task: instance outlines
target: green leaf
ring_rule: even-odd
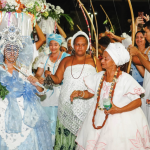
[[[106,20],[102,23],[105,24],[109,23],[108,22],[108,20]]]

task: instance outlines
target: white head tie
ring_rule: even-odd
[[[89,48],[90,44],[88,35],[84,32],[82,31],[78,31],[77,33],[73,35],[71,42],[71,45],[74,49],[74,40],[75,40],[77,36],[81,35],[85,36],[86,40],[87,38],[88,44],[87,51]]]
[[[128,62],[129,62],[130,57],[129,53],[121,43],[115,42],[117,43],[110,43],[106,49],[105,48],[106,53],[107,51],[108,53],[114,61],[117,66],[120,66]]]
[[[72,37],[69,37],[67,40],[67,44],[69,40],[72,40]]]
[[[63,42],[62,42],[61,46],[66,48],[67,50],[67,42],[65,41]]]

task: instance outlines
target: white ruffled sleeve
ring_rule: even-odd
[[[44,68],[46,61],[48,57],[47,55],[45,56],[40,58],[39,61],[38,67],[40,68]]]
[[[126,96],[132,101],[137,99],[141,97],[139,96],[144,93],[145,93],[145,91],[143,87],[131,76],[127,74],[128,77],[125,79],[127,79],[124,88],[125,86],[124,93],[125,91],[124,96]]]
[[[104,71],[102,71],[93,75],[90,75],[86,77],[84,77],[84,80],[83,78],[85,84],[87,87],[89,92],[93,94],[95,94],[95,92],[97,89],[97,84],[99,84],[102,76],[103,76]]]

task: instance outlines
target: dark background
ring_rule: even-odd
[[[126,32],[128,33],[130,29],[130,24],[126,21],[131,18],[131,15],[128,2],[127,0],[92,0],[93,5],[95,10],[96,13],[97,11],[97,15],[96,15],[98,23],[98,28],[99,32],[105,30],[103,23],[106,19],[106,17],[100,6],[100,4],[102,5],[109,17],[112,23],[115,27],[115,34],[117,35],[121,35],[121,33]],[[60,6],[64,11],[65,14],[69,14],[72,18],[74,22],[74,30],[70,30],[70,28],[68,24],[63,17],[62,19],[61,17],[60,24],[62,28],[63,28],[67,35],[67,36],[71,36],[76,32],[79,30],[76,25],[79,25],[80,28],[87,33],[88,33],[87,26],[85,20],[77,2],[77,0],[48,0],[46,1],[56,6]],[[150,13],[150,4],[149,0],[131,0],[132,5],[134,13],[134,16],[137,17],[139,11],[143,11],[145,16],[146,13],[147,14],[149,15]],[[81,0],[81,1],[84,5],[89,12],[90,10],[90,0]],[[95,22],[94,20],[94,24],[95,26]]]

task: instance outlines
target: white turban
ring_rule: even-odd
[[[84,32],[82,31],[78,31],[77,33],[73,35],[71,42],[71,45],[74,49],[74,41],[77,36],[81,35],[85,36],[88,42],[88,44],[87,51],[89,48],[90,44],[88,35]]]
[[[72,37],[69,37],[67,40],[67,44],[69,40],[72,40]]]
[[[61,46],[66,48],[67,50],[67,42],[65,41],[63,42],[62,42]]]
[[[114,61],[117,66],[120,66],[128,62],[129,62],[130,57],[129,53],[121,43],[115,42],[117,43],[110,43],[106,49],[105,48],[106,53],[107,51],[108,53]]]

